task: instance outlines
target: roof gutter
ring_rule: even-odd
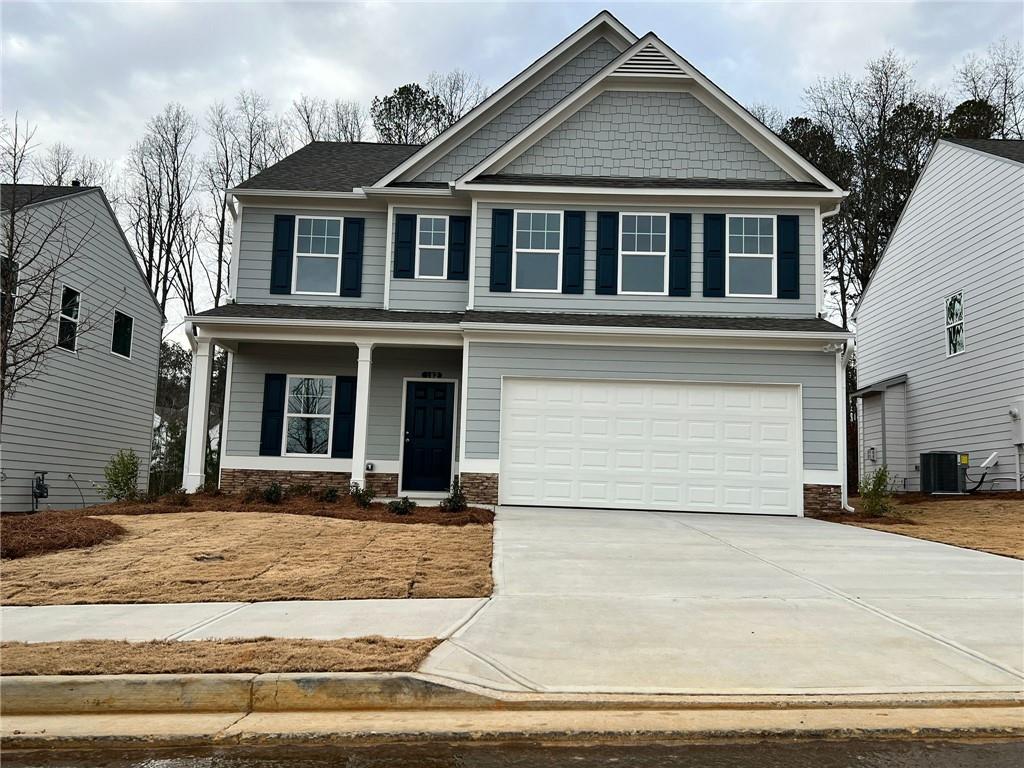
[[[484,184],[460,181],[455,183],[455,190],[473,192],[522,193],[544,194],[549,193],[582,195],[653,196],[679,197],[683,196],[706,197],[736,197],[820,199],[836,199],[840,201],[848,194],[844,191],[818,190],[757,190],[710,188],[600,187],[560,185]],[[839,208],[838,204],[828,216],[834,214]]]
[[[835,332],[825,331],[775,331],[689,328],[646,328],[615,326],[589,326],[519,323],[490,323],[469,321],[459,324],[464,331],[482,333],[534,332],[572,334],[609,334],[633,336],[686,337],[776,339],[797,340],[845,341],[853,338],[853,334],[839,329]]]
[[[407,322],[333,320],[300,318],[296,319],[278,318],[236,318],[198,315],[186,317],[186,322],[195,325],[221,325],[245,327],[277,327],[284,326],[318,328],[331,328],[361,330],[399,330],[403,331],[418,330],[433,332],[441,331],[458,332],[460,324],[455,322],[449,323],[429,323]]]
[[[367,199],[362,189],[357,188],[350,192],[315,190],[284,190],[240,188],[236,187],[226,190],[227,194],[233,196],[274,197],[322,198],[335,199]]]

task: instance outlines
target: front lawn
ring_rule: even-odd
[[[0,600],[6,605],[392,598],[479,597],[491,594],[492,513],[482,509],[453,514],[430,508],[417,508],[411,515],[395,515],[380,504],[364,510],[347,501],[324,503],[308,498],[286,500],[276,505],[246,502],[232,495],[190,497],[187,508],[171,503],[101,505],[87,509],[2,519],[6,560],[0,561]],[[110,537],[98,544],[85,535],[80,543],[66,532],[82,517],[108,523]],[[27,543],[13,560],[6,550],[12,539]],[[55,551],[47,551],[47,532],[52,532]]]

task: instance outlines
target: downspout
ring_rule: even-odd
[[[848,406],[846,383],[846,372],[848,364],[854,350],[854,342],[847,342],[844,351],[836,354],[837,396],[837,453],[841,483],[841,510],[852,513],[856,511],[849,504],[848,498],[847,423],[846,410]]]

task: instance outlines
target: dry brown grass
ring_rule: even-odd
[[[491,594],[492,525],[453,526],[359,521],[302,515],[244,512],[180,512],[116,517],[127,532],[121,539],[86,549],[71,550],[0,562],[0,601],[7,605],[24,605],[139,602],[252,601],[311,599],[477,597]]]
[[[836,521],[989,552],[1024,560],[1024,495],[1013,493],[1000,493],[974,496],[937,498],[920,495],[896,496],[894,519],[855,518],[836,516],[829,518]],[[858,500],[854,498],[851,503],[856,509]]]
[[[414,671],[438,642],[434,639],[400,639],[372,636],[361,638],[324,641],[303,639],[270,639],[128,642],[124,641],[98,640],[34,643],[7,642],[0,644],[0,675],[70,675],[246,672],[250,673],[309,672]]]
[[[0,558],[16,558],[75,548],[91,547],[103,542],[117,539],[125,534],[125,529],[111,520],[85,516],[70,516],[60,512],[43,512],[36,514],[0,515]]]

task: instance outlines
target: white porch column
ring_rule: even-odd
[[[365,487],[366,448],[368,429],[368,413],[371,373],[371,363],[373,343],[358,343],[358,354],[354,429],[353,440],[351,482]]]
[[[207,441],[209,405],[211,378],[211,362],[213,343],[208,339],[197,339],[194,344],[186,429],[183,486],[186,491],[194,492],[201,488],[205,481],[205,465]]]

